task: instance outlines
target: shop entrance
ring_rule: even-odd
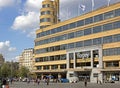
[[[90,72],[88,71],[84,72],[78,72],[79,81],[84,81],[85,78],[87,78],[87,81],[90,82]]]

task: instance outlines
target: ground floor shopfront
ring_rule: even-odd
[[[44,77],[50,75],[48,76],[53,76],[53,78],[58,79],[62,78],[66,78],[70,81],[84,81],[84,80],[86,77],[88,81],[94,83],[98,81],[98,80],[102,82],[113,80],[116,81],[120,81],[119,78],[120,80],[120,68],[118,67],[117,69],[115,68],[114,67],[111,72],[111,68],[113,67],[106,69],[104,66],[103,53],[103,49],[102,45],[97,45],[99,46],[94,46],[79,48],[70,49],[66,50],[66,69],[60,69],[44,71],[36,72],[36,73],[39,77],[44,78]],[[119,65],[117,66],[120,66],[120,62],[119,60]]]

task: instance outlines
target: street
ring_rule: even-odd
[[[120,83],[106,83],[102,84],[92,83],[88,83],[87,87],[85,87],[83,82],[73,83],[51,83],[48,85],[45,84],[47,83],[40,83],[39,85],[37,84],[33,84],[32,82],[29,84],[28,84],[25,82],[15,82],[12,84],[10,84],[10,88],[120,88]]]

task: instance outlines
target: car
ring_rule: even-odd
[[[61,83],[68,83],[69,81],[69,80],[65,78],[62,78],[60,79]]]

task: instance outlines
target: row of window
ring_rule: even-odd
[[[103,14],[100,14],[93,17],[87,18],[83,20],[82,20],[72,23],[62,26],[61,26],[57,28],[56,28],[46,31],[39,33],[38,33],[36,37],[38,38],[44,36],[56,33],[66,30],[78,27],[86,25],[92,23],[104,20],[118,16],[120,16],[120,9],[115,9],[117,10],[110,11]]]
[[[73,43],[66,44],[55,46],[42,49],[35,50],[36,55],[37,54],[51,52],[55,51],[64,50],[68,49],[81,47],[94,45],[103,44],[115,42],[119,42],[120,40],[120,34],[115,34],[117,35],[114,35],[102,37],[97,38],[83,41],[81,41]]]
[[[103,56],[109,56],[116,55],[120,55],[120,47],[116,47],[118,48],[114,48],[104,49],[103,52]]]
[[[66,60],[66,54],[62,55],[50,56],[37,58],[36,57],[35,62],[40,62],[53,61]],[[116,55],[120,55],[120,47],[116,47],[118,48],[114,48],[104,49],[103,52],[103,56],[107,56]],[[76,60],[77,59],[90,58],[91,58],[91,56],[90,51],[85,51],[83,52],[76,52],[75,55]],[[99,50],[94,50],[93,56],[95,55],[95,57],[97,56],[98,57],[99,56],[98,51]],[[73,53],[69,53],[69,59],[72,60],[74,56],[74,54]],[[84,56],[83,57],[83,55],[84,55]],[[94,57],[93,57],[93,58],[94,58]]]
[[[49,18],[44,18],[40,19],[40,22],[51,22],[51,19]]]
[[[42,11],[41,14],[42,15],[50,14],[52,12],[48,11]]]
[[[66,55],[65,54],[63,55],[59,55],[53,56],[43,57],[37,58],[36,57],[35,62],[40,62],[53,61],[62,60],[66,60]]]
[[[120,21],[116,21],[116,22],[106,24],[99,26],[94,27],[83,30],[81,30],[67,34],[62,35],[50,38],[43,40],[42,40],[35,42],[35,46],[36,46],[40,45],[54,42],[64,40],[73,38],[78,37],[79,37],[92,34],[106,31],[113,30],[119,28],[120,28]]]
[[[42,8],[49,8],[50,6],[50,4],[44,4],[43,3]]]
[[[111,62],[106,62],[106,67],[119,67],[119,61],[113,61]]]
[[[48,65],[44,66],[38,66],[37,67],[36,66],[37,70],[42,70],[42,67],[43,67],[43,70],[49,70],[50,68],[50,66]],[[51,65],[51,69],[54,70],[54,69],[58,69],[58,65]],[[66,69],[66,64],[61,64],[60,67],[60,69]]]

